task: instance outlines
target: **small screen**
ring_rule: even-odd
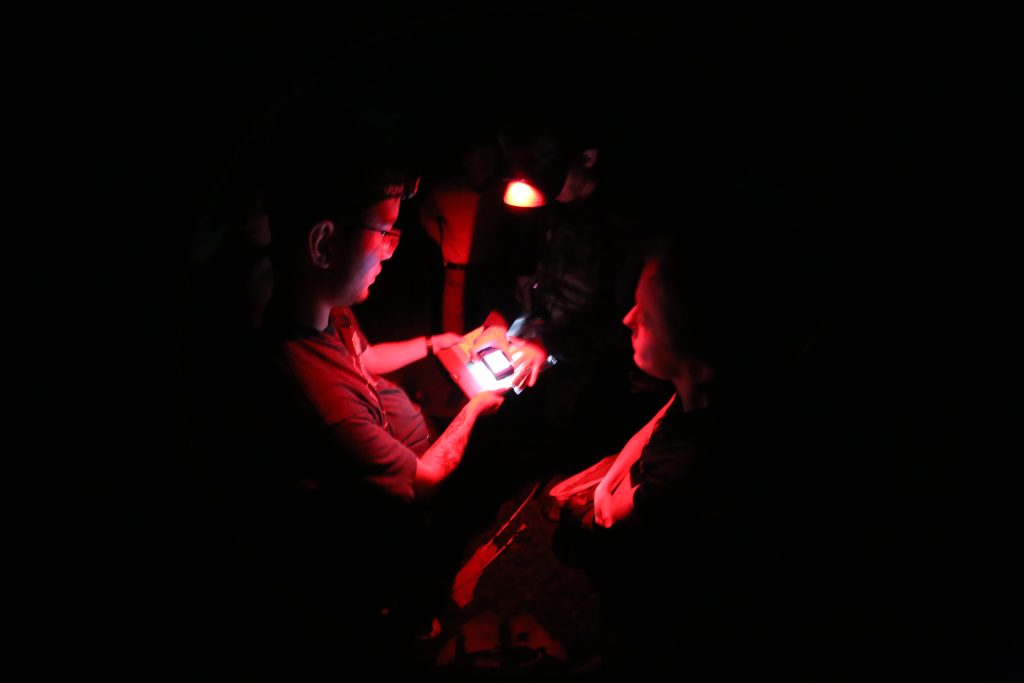
[[[504,352],[497,350],[482,355],[482,359],[497,379],[507,375],[513,368],[512,364]]]

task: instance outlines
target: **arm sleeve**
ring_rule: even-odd
[[[316,354],[311,354],[293,366],[298,372],[299,385],[318,417],[320,423],[328,432],[339,468],[348,476],[357,478],[389,497],[408,502],[413,499],[413,483],[417,466],[415,453],[391,434],[385,426],[385,415],[365,384],[366,380],[352,367],[324,364]]]
[[[630,469],[630,480],[633,485],[640,485],[633,494],[634,513],[640,517],[663,516],[688,505],[687,496],[695,473],[696,455],[691,449],[681,444],[677,450],[658,449],[655,453],[645,453]]]
[[[417,466],[416,454],[383,428],[369,411],[354,411],[331,427],[332,439],[346,452],[351,454],[356,473],[373,487],[389,497],[411,504],[414,497],[413,487]]]

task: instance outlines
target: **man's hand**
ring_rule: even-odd
[[[548,356],[546,349],[535,340],[527,340],[516,338],[511,338],[509,346],[511,351],[510,355],[513,366],[517,369],[512,385],[520,389],[534,386],[540,372],[546,364]]]
[[[441,350],[446,349],[459,343],[463,340],[463,336],[456,333],[448,332],[447,332],[431,336],[430,339],[432,347],[435,352]]]
[[[452,421],[441,435],[423,454],[417,461],[416,478],[414,482],[414,490],[417,497],[431,494],[441,482],[450,475],[462,460],[469,438],[471,430],[478,416],[495,412],[503,402],[503,398],[494,392],[484,391],[474,396]]]
[[[489,415],[497,412],[505,399],[502,395],[494,391],[482,391],[472,397],[469,402],[469,407],[474,410],[476,415]]]
[[[595,525],[607,528],[610,527],[613,521],[612,506],[612,497],[605,485],[605,479],[595,488],[594,495],[594,504],[593,508]]]

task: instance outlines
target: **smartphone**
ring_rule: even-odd
[[[514,374],[514,368],[510,359],[500,348],[492,347],[483,350],[479,352],[480,358],[498,381]]]

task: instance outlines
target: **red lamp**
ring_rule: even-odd
[[[520,178],[510,181],[507,186],[503,199],[505,204],[515,207],[531,208],[545,205],[547,201],[543,193],[525,179]]]

